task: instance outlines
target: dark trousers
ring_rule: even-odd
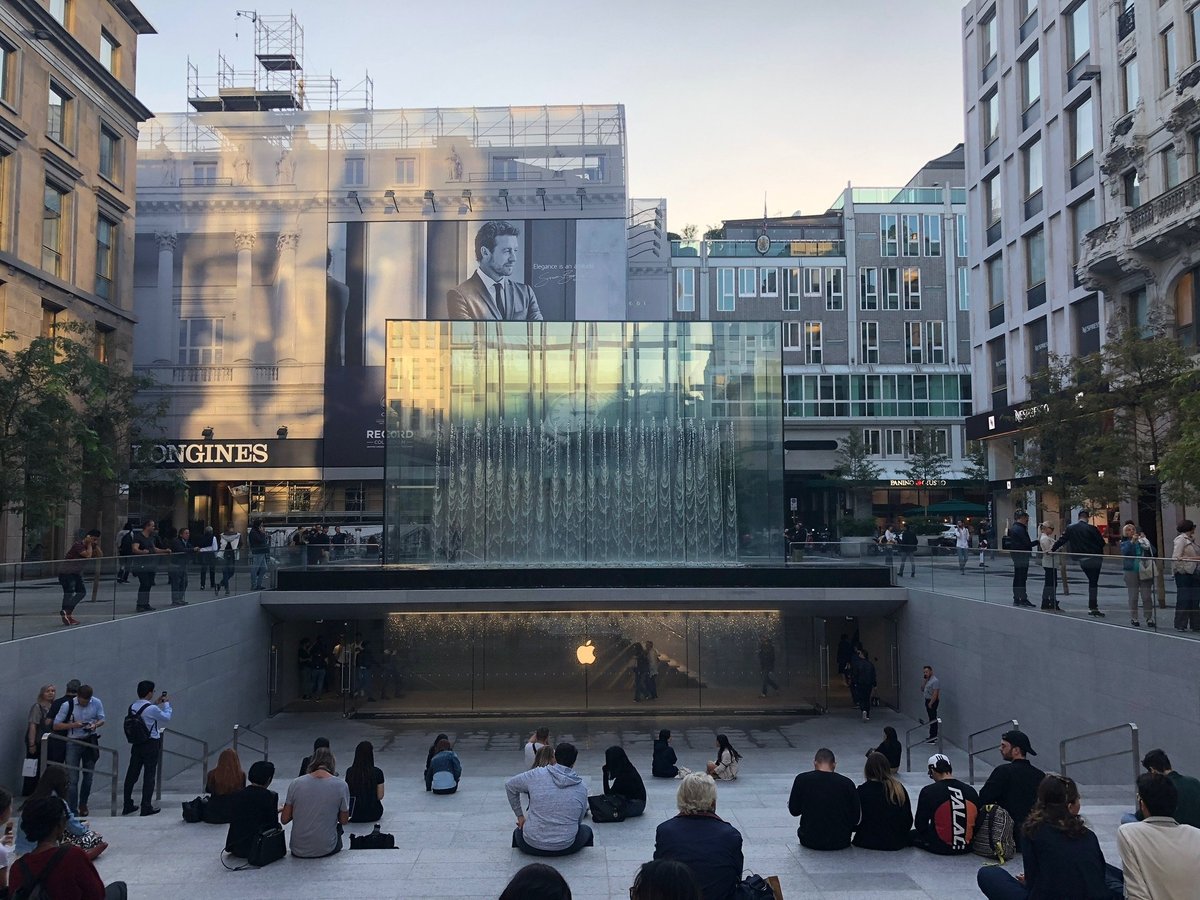
[[[1042,593],[1042,609],[1052,608],[1056,605],[1057,568],[1051,567],[1043,567],[1044,579]]]
[[[155,739],[141,743],[130,745],[129,762],[124,784],[124,807],[127,811],[133,806],[132,797],[139,776],[143,776],[140,809],[144,811],[152,809],[156,775],[161,755],[161,739]]]
[[[977,884],[980,890],[988,900],[1027,900],[1032,891],[1000,866],[983,866],[977,873]],[[1105,882],[1113,899],[1124,897],[1123,871],[1109,864],[1105,864]]]
[[[1200,580],[1195,573],[1188,573],[1176,572],[1174,576],[1177,589],[1177,597],[1174,627],[1183,630],[1190,628],[1194,630],[1200,630]]]
[[[585,847],[594,846],[593,833],[589,826],[580,823],[574,842],[566,848],[559,850],[545,850],[534,847],[525,842],[522,830],[518,828],[514,829],[512,841],[512,846],[529,855],[548,857],[567,856],[578,852]]]
[[[912,575],[915,576],[915,551],[902,549],[899,554],[900,560],[899,574],[902,576],[904,574],[906,563],[909,567]]]
[[[766,696],[768,687],[773,687],[777,693],[780,689],[779,686],[772,677],[772,667],[761,667],[762,683],[761,695]]]
[[[186,569],[178,568],[170,571],[168,575],[171,591],[171,602],[174,604],[180,604],[184,601],[184,597],[189,583],[189,577]]]
[[[1029,562],[1027,554],[1024,559],[1020,559],[1014,558],[1014,566],[1012,582],[1013,597],[1014,601],[1027,601],[1027,583],[1029,568]]]
[[[211,552],[206,553],[201,553],[199,565],[200,571],[200,588],[206,587],[206,577],[208,584],[215,588],[216,584],[216,574],[215,570],[216,554]]]
[[[1098,581],[1103,563],[1102,557],[1086,557],[1080,561],[1080,567],[1088,581],[1088,599],[1089,609],[1098,609],[1098,603],[1097,597],[1098,591]]]
[[[872,686],[856,685],[852,685],[852,695],[861,712],[869,715],[871,700]]]
[[[78,573],[60,574],[58,578],[63,590],[62,612],[70,614],[78,604],[86,595],[86,589],[82,575]]]
[[[137,597],[137,607],[140,608],[148,607],[150,603],[150,592],[155,583],[155,577],[156,573],[153,571],[141,571],[136,573],[138,578],[139,586]]]
[[[235,572],[236,564],[234,561],[224,560],[222,570],[222,579],[219,587],[224,588],[228,590],[229,583]]]
[[[925,700],[925,706],[929,728],[929,737],[934,738],[938,736],[938,710],[940,703],[940,699],[931,701]]]

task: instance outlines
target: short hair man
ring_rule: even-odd
[[[1013,567],[1012,586],[1014,606],[1032,608],[1033,604],[1028,600],[1027,583],[1033,545],[1028,529],[1029,514],[1022,509],[1016,513],[1013,523],[1008,530],[1008,548],[1012,556]]]
[[[940,702],[940,682],[930,665],[924,665],[923,670],[922,692],[929,726],[929,735],[926,743],[936,743],[938,735],[938,710]]]
[[[1178,800],[1178,792],[1169,777],[1151,772],[1139,776],[1137,783],[1138,811],[1142,821],[1122,824],[1118,827],[1117,842],[1123,866],[1125,897],[1129,900],[1155,900],[1166,898],[1194,896],[1200,881],[1200,829],[1178,823],[1174,817]]]
[[[1046,774],[1032,764],[1026,757],[1037,754],[1025,733],[1018,730],[1009,730],[1002,735],[1000,746],[1001,756],[1006,762],[993,770],[979,794],[980,805],[997,804],[1008,812],[1014,823],[1014,838],[1020,847],[1022,827],[1036,800],[1038,786]]]
[[[77,695],[59,708],[52,727],[55,732],[64,733],[71,741],[66,744],[65,763],[68,768],[68,785],[66,801],[73,814],[83,816],[89,815],[88,802],[92,785],[94,768],[99,756],[99,730],[105,723],[103,703],[95,696],[91,685],[83,684],[78,687]]]
[[[791,815],[801,817],[797,833],[801,845],[812,850],[839,850],[850,846],[853,831],[860,821],[861,810],[856,787],[850,779],[836,772],[836,760],[832,751],[822,747],[815,754],[812,771],[802,773],[796,776],[789,796],[788,809]]]
[[[506,793],[517,822],[511,845],[527,854],[538,856],[567,856],[593,844],[592,830],[581,822],[588,810],[587,789],[573,767],[578,755],[574,744],[562,742],[555,747],[555,764],[531,769],[505,781]],[[522,794],[526,797],[527,809],[522,811]]]
[[[99,557],[101,553],[99,543],[101,535],[100,530],[94,528],[86,532],[82,539],[73,543],[66,553],[64,562],[60,563],[58,577],[63,593],[60,615],[63,625],[74,625],[79,624],[73,615],[74,608],[86,597],[87,592],[82,573],[86,566],[86,560]]]
[[[933,783],[923,788],[919,795],[912,836],[912,845],[937,854],[948,855],[966,854],[970,852],[979,805],[979,797],[974,788],[954,778],[951,761],[945,755],[935,754],[928,759],[928,774]]]
[[[533,288],[512,279],[519,250],[520,231],[510,223],[502,220],[493,220],[485,223],[476,234],[474,244],[477,270],[470,278],[449,291],[447,295],[447,317],[451,319],[529,321],[541,321],[543,317]]]
[[[290,841],[291,855],[300,858],[322,858],[338,853],[343,847],[343,826],[349,822],[350,793],[346,782],[335,775],[336,763],[332,753],[326,748],[314,750],[307,775],[292,781],[289,785],[280,819],[281,824],[293,823]]]
[[[1057,551],[1065,544],[1070,553],[1074,555],[1088,582],[1089,615],[1096,617],[1104,617],[1104,613],[1098,608],[1098,581],[1103,561],[1105,542],[1099,530],[1090,523],[1090,513],[1086,510],[1080,510],[1076,522],[1065,529],[1060,537],[1052,546],[1052,552]]]
[[[132,568],[139,581],[139,588],[137,594],[136,611],[154,611],[150,604],[150,593],[155,583],[158,564],[155,557],[159,555],[169,555],[171,550],[159,546],[157,534],[158,526],[154,520],[148,520],[139,532],[133,533],[132,550],[133,559]]]
[[[1146,753],[1141,763],[1147,772],[1166,776],[1175,787],[1177,794],[1177,806],[1172,815],[1181,824],[1200,828],[1200,780],[1184,775],[1173,770],[1170,760],[1164,750],[1155,748]],[[1122,814],[1121,824],[1139,820],[1143,817],[1139,812]]]
[[[132,795],[139,776],[143,777],[140,810],[140,816],[150,816],[162,811],[152,803],[157,770],[161,760],[161,730],[172,717],[173,711],[165,689],[155,700],[154,696],[155,682],[143,679],[137,686],[138,700],[128,706],[129,713],[140,718],[147,729],[149,736],[147,740],[130,745],[129,761],[124,783],[124,803],[122,815],[128,815],[140,809],[132,801]]]

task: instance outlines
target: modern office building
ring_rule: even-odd
[[[845,487],[831,480],[839,444],[854,430],[862,436],[872,461],[881,468],[880,480],[871,487],[871,509],[857,509],[858,517],[889,517],[923,504],[962,498],[979,485],[967,484],[963,419],[971,413],[966,213],[962,146],[922,167],[902,188],[847,188],[825,214],[725,221],[720,239],[672,242],[672,317],[678,320],[724,322],[776,318],[783,322],[785,490],[792,513],[808,526],[832,526],[851,511]],[[932,428],[936,446],[951,458],[941,484],[917,487],[904,477],[913,446],[924,428]]]
[[[138,37],[155,31],[131,0],[13,0],[0,5],[0,261],[7,269],[0,282],[0,331],[14,333],[16,344],[52,334],[60,323],[73,320],[94,327],[97,357],[127,369],[131,362],[134,318],[132,290],[135,174],[138,125],[152,114],[134,95]],[[115,496],[83,510],[73,503],[59,529],[40,538],[49,555],[65,550],[64,538],[85,522],[115,529]],[[22,529],[16,517],[0,522],[4,545],[0,558],[21,558]]]

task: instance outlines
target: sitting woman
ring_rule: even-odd
[[[205,790],[209,797],[204,807],[203,821],[210,824],[227,824],[231,821],[233,797],[246,786],[246,777],[235,749],[227,748],[221,752],[216,768],[207,775]]]
[[[455,794],[462,774],[461,762],[453,750],[448,738],[442,738],[437,743],[435,752],[426,769],[426,790],[441,795]]]
[[[879,753],[886,757],[893,772],[899,769],[901,762],[903,748],[898,739],[895,728],[891,726],[884,726],[884,739],[878,747],[867,751],[866,756],[870,757],[871,753]]]
[[[605,762],[602,768],[603,789],[604,795],[621,797],[624,801],[624,810],[626,818],[641,816],[644,812],[646,804],[646,790],[640,775],[629,759],[625,751],[620,746],[610,746],[605,753]]]
[[[674,749],[670,746],[671,736],[671,731],[667,729],[661,729],[658,736],[653,745],[652,772],[653,777],[670,778],[682,778],[691,772],[687,768],[677,766],[677,757]]]
[[[1023,900],[1027,898],[1103,898],[1123,896],[1123,891],[1116,882],[1120,871],[1107,866],[1097,838],[1079,815],[1080,796],[1074,780],[1052,773],[1046,775],[1039,784],[1035,803],[1023,826],[1023,837],[1020,845],[1024,866],[1024,874],[1016,878],[999,866],[983,866],[977,873],[977,885],[988,900]]]
[[[351,809],[350,822],[358,823],[377,822],[382,818],[383,810],[382,801],[384,797],[384,774],[374,763],[373,746],[370,741],[362,741],[357,745],[353,762],[345,774],[345,780],[349,789]]]
[[[260,760],[251,765],[249,773],[249,785],[232,795],[230,815],[225,850],[233,856],[244,858],[248,856],[256,836],[265,829],[279,826],[278,813],[279,806],[277,793],[268,789],[276,769],[270,761]]]
[[[126,884],[118,882],[105,886],[88,856],[76,846],[66,843],[60,846],[67,824],[68,812],[64,802],[56,796],[31,796],[23,807],[20,830],[31,849],[12,866],[8,886],[14,897],[25,886],[39,883],[47,897],[86,900],[112,900],[127,896]]]
[[[555,761],[554,748],[551,746],[543,746],[536,752],[532,768],[539,768],[554,765]]]
[[[64,798],[67,794],[68,777],[66,770],[58,766],[48,766],[39,781],[24,808],[28,809],[30,801],[41,798],[50,798],[62,804],[66,818],[63,827],[63,841],[78,847],[93,861],[109,846],[100,835],[92,831],[67,808]],[[15,840],[15,849],[18,854],[24,854],[32,851],[35,843],[33,838],[23,838],[24,828],[18,830]]]
[[[444,733],[439,733],[433,740],[428,750],[425,767],[426,771],[434,755],[438,752],[437,748],[439,743],[443,740],[448,740],[448,736]]]
[[[706,774],[693,773],[684,777],[677,793],[678,815],[657,826],[653,858],[673,860],[683,863],[690,868],[705,900],[732,900],[737,896],[744,864],[741,833],[716,815],[717,788],[713,779]]]
[[[717,734],[717,741],[718,752],[716,760],[707,762],[707,773],[715,779],[731,781],[737,778],[739,763],[742,757],[733,747],[725,734]]]
[[[893,773],[888,759],[882,753],[872,752],[867,759],[864,772],[865,782],[857,788],[861,816],[852,844],[860,848],[886,851],[899,850],[909,846],[913,818],[908,795],[903,785]]]

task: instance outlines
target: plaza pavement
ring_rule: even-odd
[[[194,770],[175,776],[165,788],[160,816],[93,819],[93,825],[112,844],[97,864],[104,881],[126,880],[132,898],[283,900],[362,898],[497,898],[511,875],[534,860],[509,847],[514,818],[505,799],[503,779],[525,768],[520,745],[538,723],[550,725],[554,740],[571,740],[581,749],[576,768],[588,780],[590,793],[601,792],[600,768],[606,746],[621,743],[642,774],[649,794],[646,816],[623,823],[594,826],[596,845],[572,857],[550,860],[566,877],[577,900],[626,897],[638,865],[652,858],[655,826],[675,813],[674,797],[678,781],[650,778],[651,742],[659,727],[671,728],[681,765],[699,769],[713,754],[716,733],[725,732],[743,755],[739,780],[718,786],[718,813],[742,831],[747,870],[780,876],[785,898],[956,900],[979,895],[974,881],[981,857],[946,858],[911,849],[892,853],[858,850],[823,853],[800,848],[786,802],[794,774],[809,769],[816,748],[829,745],[837,754],[840,771],[861,783],[865,750],[881,741],[883,725],[892,724],[900,733],[917,723],[884,709],[863,724],[855,714],[834,713],[821,717],[552,719],[543,723],[516,717],[506,720],[345,720],[329,713],[282,714],[262,723],[278,773],[273,786],[281,798],[316,735],[329,737],[341,770],[349,764],[357,741],[370,739],[387,780],[382,829],[396,836],[397,851],[346,851],[325,860],[284,859],[262,870],[226,872],[219,859],[226,827],[182,823],[179,803],[196,795],[201,776]],[[1114,834],[1120,816],[1132,803],[1132,788],[1083,788],[1084,814],[1099,837],[1107,860],[1119,865]],[[425,793],[422,775],[426,751],[433,735],[443,730],[453,738],[465,770],[458,794],[444,797]],[[933,747],[914,748],[914,773],[903,775],[913,806],[926,781],[924,761]],[[1000,756],[994,751],[977,760],[977,787]],[[966,780],[966,753],[946,745],[958,775]],[[1045,746],[1037,762],[1050,768],[1053,748]],[[371,825],[351,825],[350,833],[369,832]],[[247,767],[256,756],[246,751],[242,764]]]

